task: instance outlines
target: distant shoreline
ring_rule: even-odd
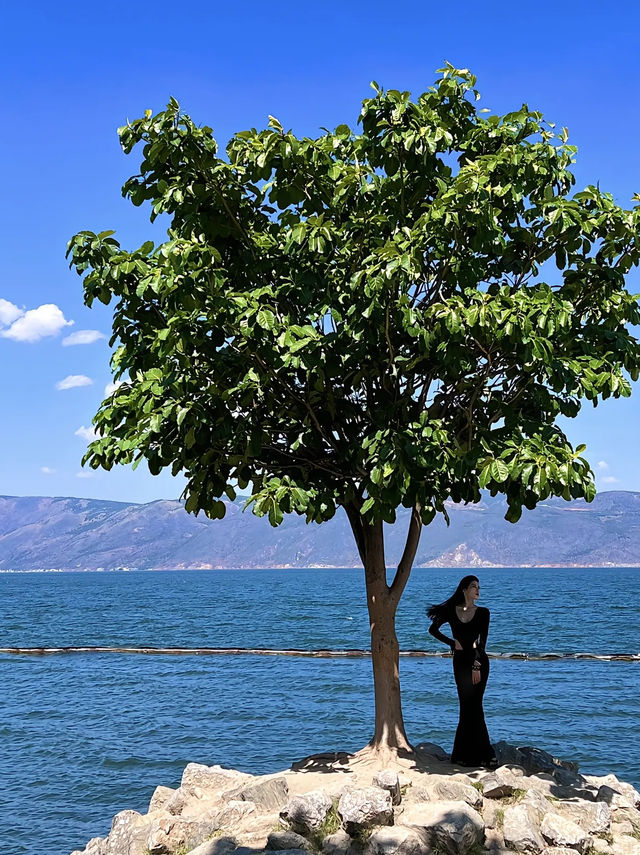
[[[209,572],[214,573],[218,571],[226,572],[231,571],[238,572],[251,571],[284,570],[296,571],[307,570],[363,570],[361,565],[315,565],[311,564],[306,566],[276,565],[272,566],[232,567],[186,567],[154,568],[59,568],[5,569],[0,569],[0,575],[95,573],[93,574],[134,573]],[[446,565],[422,565],[411,568],[414,570],[474,570],[478,571],[496,569],[514,570],[519,569],[591,569],[608,570],[622,568],[640,569],[640,565],[634,564],[526,564],[515,565],[489,564],[480,566]],[[388,566],[389,571],[396,569],[392,566]]]

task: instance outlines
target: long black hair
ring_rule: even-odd
[[[473,575],[467,575],[461,579],[454,593],[447,599],[441,603],[433,605],[427,608],[426,612],[429,619],[433,621],[440,620],[446,620],[451,611],[456,606],[465,603],[464,590],[474,581],[479,582],[478,578]]]

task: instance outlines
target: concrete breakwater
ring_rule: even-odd
[[[128,809],[115,815],[108,837],[91,839],[85,848],[71,855],[253,855],[278,851],[298,855],[315,852],[327,855],[499,855],[516,852],[531,855],[640,855],[640,792],[614,775],[596,776],[580,773],[576,765],[556,758],[537,748],[498,743],[495,747],[499,767],[493,770],[452,767],[443,749],[431,743],[421,743],[412,755],[381,767],[372,755],[335,753],[313,755],[274,775],[254,776],[231,769],[192,763],[185,768],[179,788],[156,787],[145,815]]]

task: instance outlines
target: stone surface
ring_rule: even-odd
[[[351,845],[351,837],[343,830],[338,831],[325,837],[322,843],[322,852],[326,855],[347,855]]]
[[[506,846],[519,852],[538,852],[545,847],[544,839],[541,834],[537,811],[531,805],[522,803],[505,808],[503,827],[503,833]]]
[[[483,788],[482,793],[485,798],[499,799],[508,796],[512,795],[515,790],[521,788],[522,779],[514,774],[508,767],[503,766],[480,778],[480,782]]]
[[[428,742],[420,742],[414,749],[420,753],[426,754],[435,758],[440,761],[448,762],[451,756],[440,746],[434,743]]]
[[[378,787],[391,793],[392,802],[395,806],[401,803],[401,787],[398,773],[394,770],[388,769],[379,772],[373,777],[372,786]]]
[[[201,821],[186,819],[182,817],[169,815],[158,819],[153,820],[149,828],[146,840],[146,849],[149,855],[170,855],[180,848],[184,848],[190,851],[201,843],[214,832],[218,830],[216,823],[209,821]]]
[[[432,855],[432,849],[430,843],[416,831],[405,826],[393,826],[374,830],[366,844],[365,849],[366,855]]]
[[[256,809],[253,803],[240,800],[231,800],[218,810],[210,812],[206,817],[220,829],[231,831],[241,824],[248,817],[255,819],[256,813]]]
[[[442,801],[408,805],[401,817],[402,824],[425,832],[427,840],[440,851],[445,851],[453,855],[463,855],[476,844],[482,841],[484,833],[484,824],[479,813],[463,801]]]
[[[497,828],[501,827],[504,814],[504,808],[498,801],[491,799],[484,799],[481,810],[485,828]]]
[[[149,806],[149,812],[156,810],[163,809],[166,803],[176,791],[175,789],[163,786],[157,786],[152,795]]]
[[[347,788],[340,798],[338,805],[338,813],[341,819],[344,830],[352,836],[362,833],[377,825],[388,825],[393,823],[393,812],[392,801],[390,793],[377,787],[370,787],[356,788]]]
[[[530,789],[525,794],[520,803],[530,806],[535,812],[539,822],[541,822],[544,816],[553,806],[545,796],[543,793],[535,789]]]
[[[564,847],[547,847],[543,850],[542,855],[575,855],[575,850],[570,848]]]
[[[613,855],[640,855],[640,841],[634,837],[624,835],[614,839],[612,846]]]
[[[631,824],[635,832],[640,833],[640,811],[634,808],[621,807],[623,808],[614,808],[612,812],[612,821],[619,822],[627,821]]]
[[[492,855],[497,855],[507,851],[504,842],[504,838],[500,829],[496,828],[485,828],[485,836],[483,844],[484,849],[492,853]]]
[[[328,813],[332,806],[332,801],[323,790],[315,790],[302,795],[296,795],[290,798],[280,813],[281,819],[295,832],[302,834],[309,834],[316,830],[325,820]]]
[[[580,799],[570,801],[561,801],[552,805],[554,811],[577,824],[588,834],[599,834],[606,833],[610,830],[612,816],[610,806],[604,802],[592,802]]]
[[[112,855],[143,855],[147,847],[146,843],[149,827],[149,823],[147,819],[137,812],[132,810],[125,810],[115,815],[113,819],[110,832],[107,839],[107,851]]]
[[[254,778],[250,784],[224,793],[224,799],[229,800],[240,800],[253,802],[257,808],[263,811],[279,810],[285,805],[288,799],[288,783],[284,776],[259,779]]]
[[[591,847],[592,842],[588,834],[576,823],[558,814],[548,813],[543,819],[541,825],[541,833],[550,846],[569,848],[585,853]]]
[[[640,808],[640,793],[631,784],[621,781],[613,774],[603,776],[585,776],[585,780],[597,789],[603,785],[605,785],[625,796],[631,804],[632,807]]]
[[[611,835],[615,837],[618,836],[628,835],[633,836],[635,830],[631,822],[627,820],[623,820],[620,822],[612,822],[610,828]]]
[[[74,850],[70,855],[106,855],[107,849],[107,838],[96,837],[89,840],[86,846],[83,850]]]
[[[205,841],[189,852],[188,855],[230,855],[230,853],[238,851],[236,848],[236,839],[232,836],[225,835]]]
[[[189,763],[184,769],[180,786],[186,787],[193,786],[202,788],[203,790],[210,789],[222,791],[234,788],[243,785],[255,777],[232,769],[226,769],[218,765],[208,766],[196,763]]]
[[[477,789],[472,786],[446,776],[430,776],[429,782],[426,787],[428,793],[431,801],[463,801],[475,808],[480,808],[482,805],[482,793]]]
[[[310,850],[311,846],[308,840],[301,835],[291,830],[285,830],[283,831],[274,831],[270,833],[267,840],[266,849],[271,850],[278,851],[295,849]]]

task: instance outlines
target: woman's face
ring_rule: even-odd
[[[464,591],[466,597],[474,601],[479,598],[479,582],[474,580],[469,585]]]

